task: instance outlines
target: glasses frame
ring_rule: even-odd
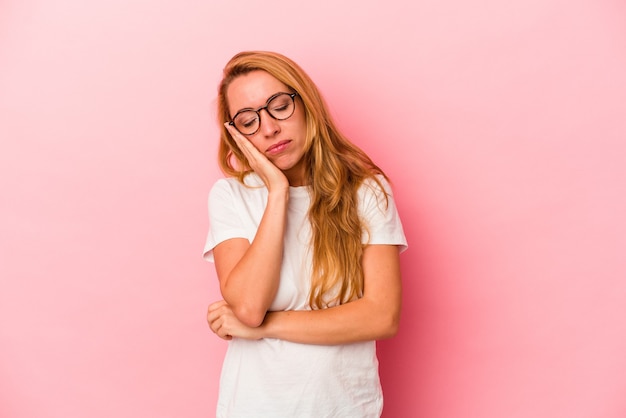
[[[276,120],[285,120],[290,118],[295,112],[295,97],[298,96],[298,92],[291,93],[283,92],[279,92],[269,97],[265,105],[256,109],[251,108],[247,108],[239,110],[232,118],[229,122],[229,125],[235,127],[242,135],[249,136],[256,134],[259,130],[261,126],[261,116],[260,112],[265,109],[267,114],[271,117]],[[287,117],[281,119],[276,117],[269,111],[268,107],[270,102],[281,95],[287,95],[291,98],[294,108],[291,114]],[[249,111],[255,112],[257,115],[259,123],[255,131],[251,133],[244,133],[240,131],[237,127],[234,122],[238,115],[245,112],[251,112]]]

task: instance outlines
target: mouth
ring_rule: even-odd
[[[265,152],[268,154],[277,154],[283,151],[288,145],[291,141],[289,140],[284,140],[276,143],[267,148]]]

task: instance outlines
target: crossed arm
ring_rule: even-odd
[[[228,340],[234,337],[249,339],[274,338],[301,343],[331,345],[389,338],[396,334],[399,322],[401,303],[401,285],[398,250],[396,246],[388,245],[370,245],[365,248],[362,260],[365,280],[363,297],[355,301],[331,308],[309,311],[290,311],[266,312],[262,321],[258,326],[246,325],[237,315],[231,304],[224,300],[210,305],[207,317],[211,329],[220,337]],[[215,253],[217,262],[219,251]],[[243,242],[237,244],[245,247]]]

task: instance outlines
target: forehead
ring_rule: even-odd
[[[228,87],[226,93],[230,113],[233,115],[238,111],[245,108],[256,108],[264,105],[269,98],[276,93],[281,92],[289,92],[290,90],[286,85],[265,71],[258,70],[239,76],[232,81]]]

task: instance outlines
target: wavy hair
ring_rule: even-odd
[[[312,274],[309,304],[312,309],[318,309],[355,300],[363,296],[364,282],[362,263],[363,246],[362,241],[365,226],[359,216],[357,191],[366,179],[373,179],[384,192],[383,186],[375,175],[386,177],[382,170],[360,149],[339,132],[317,87],[309,77],[295,62],[278,53],[261,51],[250,51],[237,54],[226,65],[218,91],[218,117],[221,131],[218,155],[220,167],[225,174],[238,178],[243,183],[245,176],[252,171],[248,162],[224,126],[230,117],[226,93],[229,85],[235,78],[257,70],[265,71],[298,93],[304,107],[307,131],[304,158],[306,162],[307,183],[310,187],[311,199],[308,215],[312,230]]]

